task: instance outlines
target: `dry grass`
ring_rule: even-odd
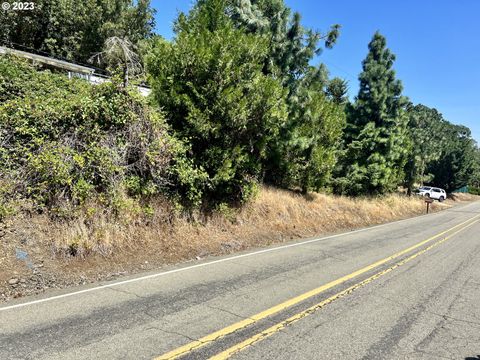
[[[394,195],[378,198],[352,198],[320,194],[303,195],[273,188],[263,187],[257,198],[239,210],[226,208],[208,217],[195,216],[187,218],[175,214],[170,204],[160,200],[154,205],[155,213],[148,217],[137,212],[127,211],[114,221],[110,217],[99,212],[89,217],[61,223],[54,221],[43,215],[17,218],[5,229],[0,231],[0,260],[1,264],[0,281],[24,274],[31,270],[26,262],[15,258],[16,249],[27,251],[32,265],[42,264],[42,271],[53,274],[58,278],[69,278],[67,284],[74,283],[80,274],[90,279],[99,279],[120,271],[131,272],[210,255],[218,255],[298,238],[344,231],[418,215],[426,212],[423,199]],[[435,202],[432,206],[432,212],[451,206],[457,202],[472,201],[480,198],[462,194],[441,204]]]
[[[422,199],[393,195],[376,199],[370,198],[355,199],[323,194],[310,194],[306,196],[287,191],[264,187],[256,199],[240,210],[225,208],[202,220],[194,220],[179,216],[172,216],[173,211],[166,202],[155,204],[156,212],[152,217],[147,219],[130,214],[121,216],[118,222],[113,222],[104,216],[96,216],[92,220],[80,219],[67,225],[49,224],[55,233],[52,244],[57,254],[67,254],[85,257],[92,254],[107,256],[118,253],[129,253],[139,248],[153,250],[168,262],[178,261],[199,256],[229,252],[255,246],[261,246],[274,242],[357,228],[403,218],[423,213],[426,209]],[[434,203],[433,211],[449,205]]]
[[[456,201],[457,202],[467,202],[476,201],[480,199],[480,196],[466,193],[455,193],[451,195],[452,200]]]

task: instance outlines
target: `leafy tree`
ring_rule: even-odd
[[[469,185],[476,188],[480,188],[480,150],[477,145],[474,154],[474,160],[472,173],[469,181]]]
[[[345,138],[348,143],[344,158],[343,176],[336,180],[336,191],[352,195],[376,193],[381,194],[394,190],[401,180],[406,157],[406,120],[405,111],[406,99],[401,95],[402,89],[401,82],[395,78],[393,67],[395,57],[386,46],[386,39],[377,31],[369,44],[369,52],[363,63],[363,72],[359,75],[360,87],[358,95],[349,114],[348,125]]]
[[[444,188],[448,191],[452,191],[469,184],[476,168],[477,150],[474,140],[472,139],[470,130],[464,126],[445,123],[442,130],[445,136],[440,156],[434,161],[430,163],[427,169],[433,176],[431,183],[437,186]]]
[[[72,0],[37,0],[33,11],[0,11],[0,41],[7,45],[16,44],[44,52],[56,56],[79,62],[86,63],[91,56],[101,51],[107,38],[114,36],[127,39],[135,45],[142,39],[151,37],[154,27],[154,11],[150,6],[150,0],[90,0],[77,2]]]
[[[448,192],[474,182],[476,170],[479,166],[478,157],[478,150],[475,143],[471,137],[470,130],[463,126],[454,125],[445,120],[438,111],[420,104],[415,106],[409,104],[408,109],[409,121],[408,126],[408,133],[410,144],[410,149],[407,163],[405,169],[405,181],[409,194],[415,183],[425,183],[445,188]]]
[[[425,172],[431,162],[439,159],[444,142],[444,134],[443,130],[446,122],[440,113],[436,110],[420,104],[414,106],[411,103],[407,108],[408,120],[408,128],[409,150],[408,159],[405,168],[405,182],[408,194],[411,194],[415,184],[419,183],[421,185],[432,180],[432,175]]]
[[[249,197],[262,173],[262,160],[267,156],[267,145],[276,135],[280,126],[286,119],[284,91],[278,81],[262,73],[263,63],[268,51],[266,39],[250,34],[246,34],[235,26],[225,13],[225,0],[204,0],[198,2],[188,15],[180,14],[175,25],[175,38],[171,43],[157,38],[151,53],[147,58],[147,67],[156,101],[164,110],[176,136],[191,146],[190,155],[195,165],[207,174],[207,180],[201,189],[204,198],[216,203],[242,201]]]

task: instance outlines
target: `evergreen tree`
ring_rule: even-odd
[[[265,162],[264,181],[289,188],[300,188],[304,191],[317,190],[329,184],[331,172],[337,156],[336,152],[345,120],[342,108],[337,105],[331,97],[324,96],[328,80],[328,73],[324,65],[314,67],[310,65],[311,60],[323,50],[319,45],[322,40],[325,48],[331,48],[338,37],[340,26],[334,24],[326,34],[303,27],[299,13],[292,13],[291,9],[285,5],[284,0],[230,0],[227,12],[237,26],[245,31],[267,39],[269,52],[264,61],[263,72],[267,75],[278,78],[287,90],[288,121],[282,124],[278,137],[271,142],[269,148],[269,155]]]
[[[280,125],[286,121],[285,93],[278,80],[262,73],[263,62],[268,52],[267,42],[264,38],[251,34],[246,34],[235,26],[225,13],[225,0],[203,0],[198,2],[188,15],[180,14],[175,25],[175,39],[170,43],[159,38],[147,58],[147,67],[156,101],[164,110],[176,136],[191,147],[190,155],[195,166],[205,172],[207,178],[205,183],[200,189],[205,199],[214,203],[242,201],[248,199],[257,181],[261,180],[262,164],[267,154],[267,146],[277,134]]]
[[[314,56],[320,54],[322,50],[318,45],[321,40],[326,48],[332,48],[336,42],[339,35],[340,25],[336,24],[331,26],[330,30],[324,34],[302,26],[300,13],[291,11],[286,5],[284,0],[229,0],[228,13],[235,23],[247,32],[263,36],[269,40],[269,56],[265,58],[264,72],[276,74],[281,77],[283,84],[288,86],[292,91],[296,86],[296,80],[302,77],[310,69],[310,62]]]
[[[478,165],[476,162],[477,158],[477,149],[475,141],[472,139],[470,130],[464,126],[451,124],[447,122],[442,129],[445,137],[442,146],[440,156],[434,161],[430,163],[427,169],[433,175],[432,184],[443,188],[447,191],[450,192],[469,184],[474,178],[475,170]]]
[[[343,107],[329,100],[324,93],[325,84],[328,82],[326,70],[322,65],[318,68],[311,67],[299,82],[296,92],[296,101],[289,104],[290,111],[288,119],[282,127],[276,142],[270,147],[273,149],[266,165],[267,173],[267,181],[283,187],[299,189],[304,193],[329,187],[332,171],[337,161],[337,150],[345,123],[345,115]]]
[[[348,84],[346,80],[336,77],[328,82],[326,90],[327,95],[334,103],[339,104],[346,104],[348,101]]]
[[[405,111],[406,99],[402,95],[402,86],[400,81],[396,79],[393,67],[395,57],[386,46],[386,39],[377,31],[369,44],[369,52],[363,63],[363,72],[359,75],[360,89],[349,115],[347,131],[345,137],[347,144],[344,160],[343,176],[336,181],[336,191],[342,193],[353,195],[362,194],[382,194],[394,190],[401,180],[406,157],[406,120]]]

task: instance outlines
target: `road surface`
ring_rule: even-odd
[[[437,213],[330,237],[305,240],[220,258],[213,258],[118,281],[49,293],[0,305],[0,359],[208,359],[396,359],[477,359],[480,354],[480,203],[471,203]]]

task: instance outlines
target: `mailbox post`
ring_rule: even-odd
[[[433,203],[434,200],[430,198],[426,198],[425,200],[426,206],[427,204],[426,210],[427,215],[429,212],[429,207],[431,203]]]

